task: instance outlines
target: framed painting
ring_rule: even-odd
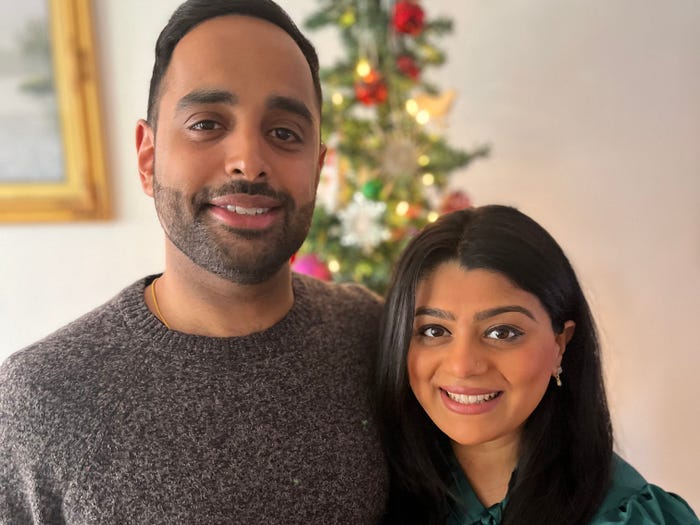
[[[0,222],[40,222],[103,219],[110,217],[111,210],[103,147],[96,64],[90,0],[0,0]]]

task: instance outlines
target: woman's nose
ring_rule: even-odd
[[[485,372],[488,368],[487,357],[484,351],[477,342],[468,337],[455,338],[455,339],[448,350],[444,364],[452,375],[459,378],[477,375]]]

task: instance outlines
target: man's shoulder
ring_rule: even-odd
[[[359,284],[353,283],[339,283],[323,281],[305,275],[295,274],[295,286],[298,290],[301,286],[310,301],[325,311],[332,312],[334,316],[341,312],[354,311],[358,315],[379,316],[383,305],[383,299],[376,293]]]
[[[127,294],[135,294],[134,289],[142,285],[140,280],[119,292],[116,296],[36,342],[10,355],[0,366],[0,383],[5,385],[16,381],[45,383],[47,379],[72,370],[89,370],[92,365],[99,366],[101,356],[109,341],[116,339],[119,331],[128,331],[119,305]]]

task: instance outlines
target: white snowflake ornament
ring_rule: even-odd
[[[381,222],[386,209],[386,203],[367,199],[362,193],[358,192],[353,195],[352,201],[342,210],[337,213],[341,223],[341,244],[345,246],[357,246],[366,254],[371,253],[374,248],[390,237],[390,232]]]

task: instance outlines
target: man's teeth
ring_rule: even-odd
[[[490,400],[495,398],[498,394],[498,392],[488,394],[476,395],[471,395],[457,394],[445,391],[448,397],[453,400],[459,403],[464,404],[479,404]]]
[[[237,214],[246,215],[258,215],[266,213],[269,211],[269,208],[246,208],[239,206],[232,205],[228,205],[224,207],[229,211]]]

